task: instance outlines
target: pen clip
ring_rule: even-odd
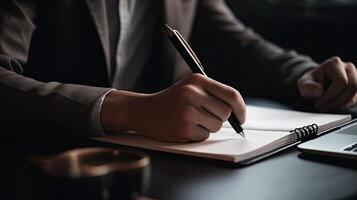
[[[174,30],[174,33],[177,35],[179,39],[185,47],[189,52],[192,57],[201,69],[203,72],[204,70],[203,66],[198,58],[194,52],[186,41],[178,31]]]

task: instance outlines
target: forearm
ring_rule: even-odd
[[[78,134],[83,135],[89,133],[90,121],[91,116],[90,112],[96,100],[111,89],[80,85],[57,83],[59,82],[40,82],[28,77],[22,76],[23,68],[26,68],[33,36],[38,26],[38,9],[41,8],[38,1],[26,0],[10,0],[8,1],[1,1],[0,6],[0,93],[0,119],[2,132],[7,132],[36,133],[42,132],[49,134],[56,132],[64,132],[73,135]]]
[[[207,1],[201,1],[198,7],[197,18],[192,35],[192,41],[207,65],[207,71],[218,80],[224,82],[237,88],[244,94],[257,95],[275,95],[294,96],[294,99],[298,94],[296,84],[297,79],[306,71],[318,65],[308,57],[300,55],[293,51],[287,51],[267,41],[237,20],[222,0],[216,1],[209,0]],[[202,34],[206,35],[204,42],[202,38]]]
[[[54,82],[43,83],[0,67],[0,95],[1,93],[0,104],[1,110],[0,119],[5,130],[20,132],[26,132],[30,130],[53,131],[75,135],[83,135],[87,134],[90,121],[90,112],[96,100],[111,89],[107,88],[102,88],[70,84],[65,84]]]

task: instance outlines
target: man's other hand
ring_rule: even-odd
[[[103,128],[107,131],[111,131],[130,130],[139,132],[148,137],[158,140],[169,142],[179,142],[202,141],[209,137],[210,132],[216,132],[221,129],[223,122],[227,120],[232,112],[237,116],[242,124],[245,120],[245,104],[239,92],[233,88],[198,74],[193,74],[163,91],[152,94],[141,94],[123,91],[114,91],[108,94],[104,101],[102,109],[101,118]]]
[[[357,72],[356,68],[353,63],[348,62],[344,62],[338,57],[333,57],[322,64],[317,68],[309,71],[304,74],[298,81],[298,87],[301,94],[303,98],[314,101],[315,105],[315,108],[323,112],[336,112],[343,111],[357,104]]]

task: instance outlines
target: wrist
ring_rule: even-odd
[[[104,131],[102,127],[101,116],[101,112],[103,103],[106,96],[106,95],[115,90],[116,89],[110,89],[104,93],[101,97],[97,99],[93,106],[91,110],[89,128],[89,134],[92,135],[101,136],[105,135]]]
[[[106,95],[102,106],[101,117],[101,121],[104,131],[112,132],[125,131],[135,130],[134,122],[136,121],[132,118],[136,116],[137,105],[142,104],[139,102],[142,97],[146,95],[142,94],[136,93],[131,92],[115,90]]]

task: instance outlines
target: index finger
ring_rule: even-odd
[[[238,118],[241,124],[245,123],[246,117],[246,106],[244,101],[240,93],[235,89],[227,85],[221,83],[210,78],[207,78],[202,86],[205,91],[211,95],[212,95],[218,98],[226,103],[231,106],[233,112]]]

